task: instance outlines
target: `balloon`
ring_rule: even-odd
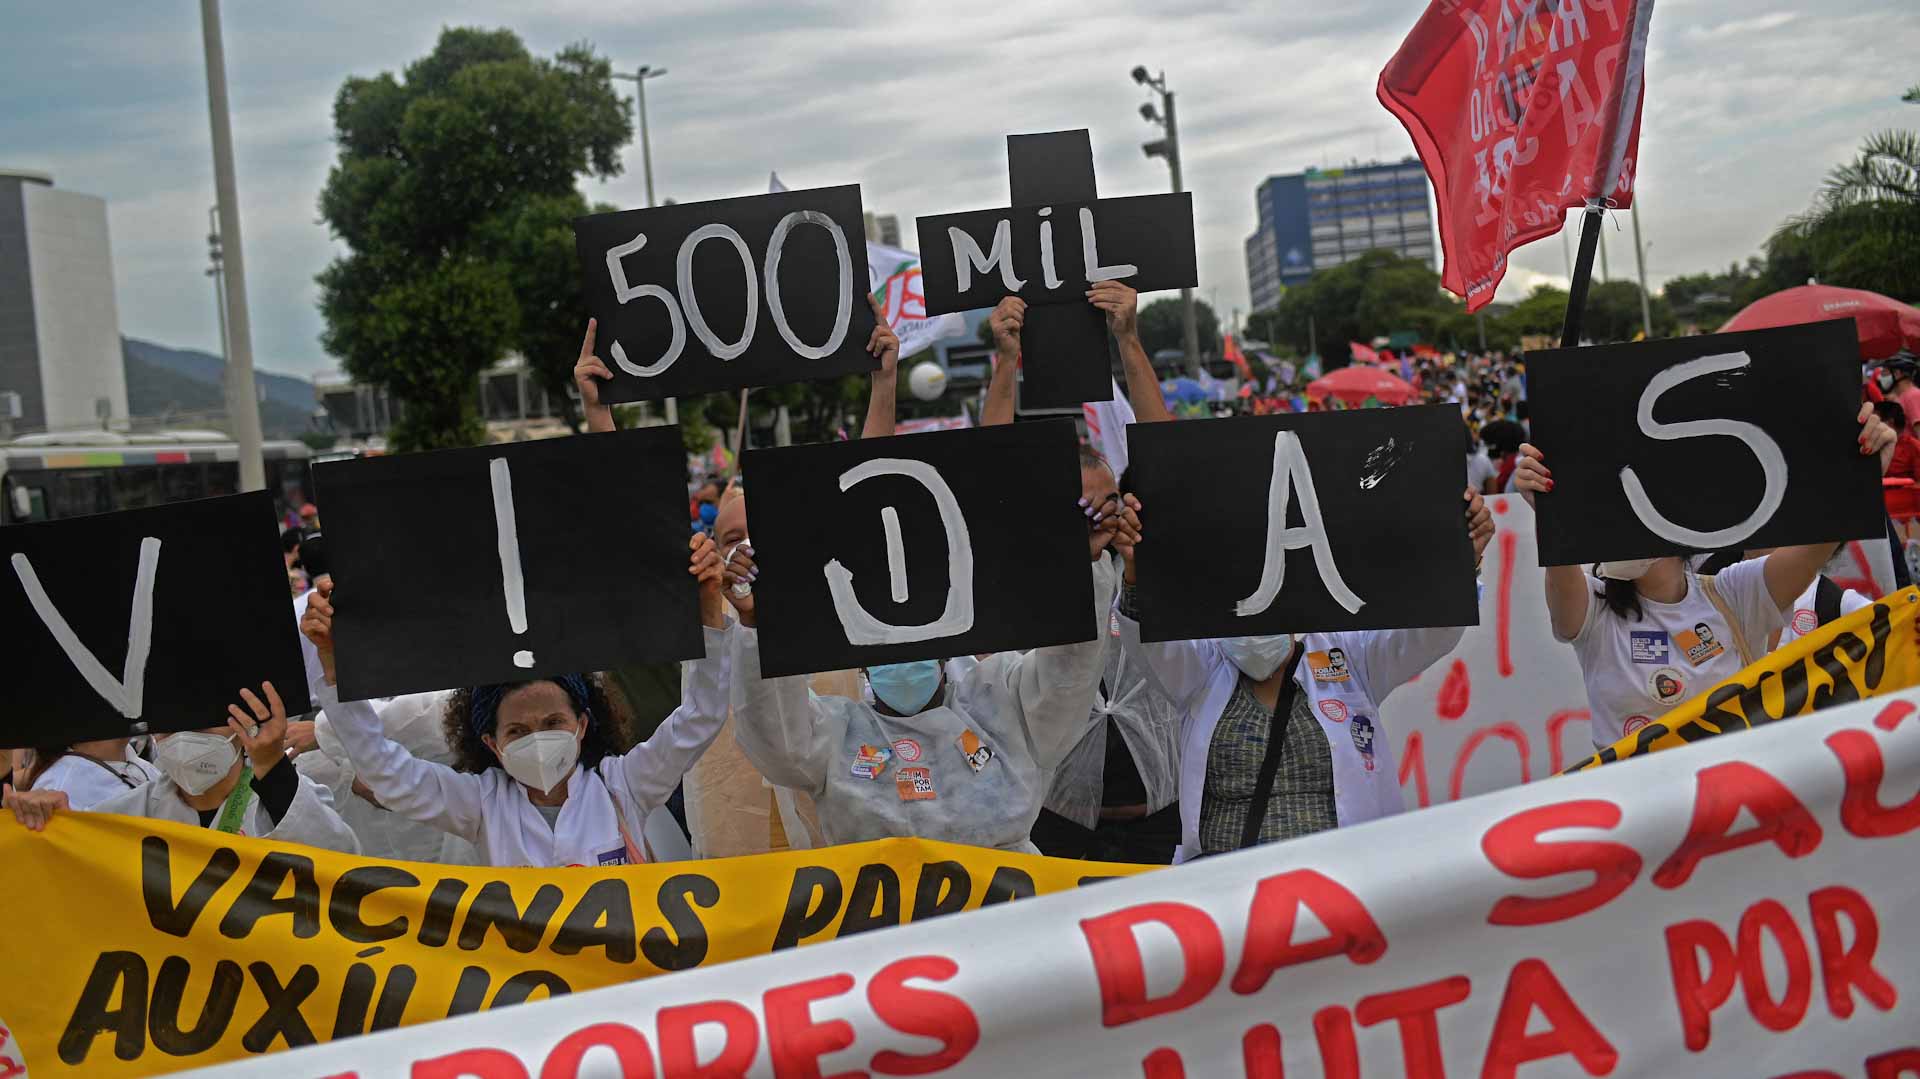
[[[946,371],[936,362],[924,362],[914,366],[909,375],[909,388],[915,398],[929,401],[939,398],[944,392],[948,378]]]

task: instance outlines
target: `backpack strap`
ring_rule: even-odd
[[[1815,608],[1818,624],[1824,626],[1836,620],[1841,616],[1843,589],[1830,578],[1823,574],[1817,577],[1815,588]]]
[[[1696,580],[1703,593],[1726,623],[1740,657],[1743,668],[1752,664],[1756,658],[1748,643],[1742,626],[1717,588],[1713,577],[1696,574]]]

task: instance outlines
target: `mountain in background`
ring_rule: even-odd
[[[223,380],[225,363],[220,357],[197,350],[179,349],[123,336],[123,353],[130,414],[145,418],[169,412],[182,413],[225,412]],[[310,429],[310,418],[316,406],[314,386],[305,379],[255,370],[256,385],[265,390],[260,415],[265,438],[293,438]]]

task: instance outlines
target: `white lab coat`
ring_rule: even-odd
[[[92,810],[100,803],[161,777],[162,773],[153,765],[133,755],[129,749],[121,762],[103,763],[71,752],[47,767],[34,781],[33,789],[37,791],[59,790],[67,793],[69,808],[79,811]]]
[[[440,830],[374,805],[351,791],[357,772],[326,713],[316,712],[314,731],[319,751],[304,753],[295,760],[300,773],[330,790],[336,810],[354,831],[367,858],[461,864],[461,858],[447,863],[444,848],[447,836]],[[443,733],[442,719],[449,690],[396,696],[376,708],[386,734],[420,760],[448,765],[454,757]]]
[[[637,846],[648,814],[668,798],[686,771],[715,738],[726,718],[730,630],[705,629],[706,656],[683,665],[683,701],[648,740],[620,757],[608,757],[592,770],[578,764],[566,782],[568,795],[551,827],[529,798],[525,787],[498,766],[476,775],[420,759],[388,737],[378,715],[368,702],[340,702],[336,687],[319,681],[311,688],[363,782],[390,811],[472,842],[482,864],[497,866],[615,865],[628,863],[622,823]]]
[[[333,807],[329,791],[297,773],[298,790],[284,817],[275,825],[256,792],[249,803],[239,834],[282,842],[301,844],[352,854],[361,853],[357,838]],[[91,811],[170,821],[199,827],[199,812],[182,801],[182,792],[170,779],[163,777],[96,804]]]
[[[1381,724],[1381,703],[1397,688],[1449,653],[1465,635],[1462,627],[1308,634],[1300,642],[1308,654],[1342,648],[1348,660],[1345,681],[1316,680],[1304,655],[1295,677],[1330,745],[1337,821],[1341,828],[1397,813],[1404,809],[1388,733]],[[1203,853],[1198,832],[1208,760],[1215,729],[1241,675],[1215,639],[1141,644],[1151,672],[1184,713],[1180,781],[1182,837],[1174,862],[1182,862]],[[1123,640],[1139,642],[1139,623],[1121,614]]]
[[[1180,754],[1181,712],[1151,678],[1136,635],[1128,645],[1115,610],[1108,618],[1109,642],[1104,659],[1103,681],[1106,693],[1096,692],[1091,728],[1059,766],[1044,802],[1046,808],[1090,830],[1098,825],[1105,795],[1108,728],[1105,720],[1112,718],[1142,779],[1148,812],[1159,812],[1178,798],[1178,765]]]
[[[736,738],[749,759],[771,782],[811,794],[828,844],[907,836],[1037,854],[1029,836],[1053,771],[1088,730],[1107,634],[1099,633],[1084,643],[994,654],[948,683],[938,702],[912,717],[882,717],[870,703],[810,693],[806,676],[762,679],[757,631],[742,627],[735,642],[733,698]],[[1090,626],[1103,626],[1118,580],[1118,567],[1105,558],[1093,563],[1094,597]],[[967,730],[992,751],[992,759],[977,771],[966,761],[960,741]],[[871,777],[855,774],[856,757],[864,745],[890,754]],[[932,797],[906,798],[914,773],[901,785],[901,769],[923,769]]]

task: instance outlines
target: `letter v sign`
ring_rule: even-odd
[[[156,537],[145,537],[141,543],[129,622],[128,645],[122,678],[117,682],[79,637],[51,601],[25,553],[13,553],[10,562],[34,610],[83,678],[104,700],[131,721],[139,718],[143,709],[144,670],[150,649],[153,615],[153,585],[162,542]]]

